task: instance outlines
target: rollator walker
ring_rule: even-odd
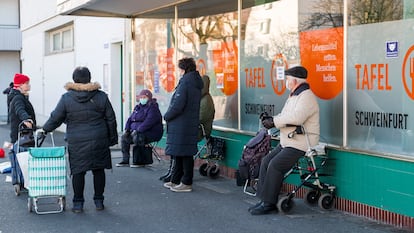
[[[296,164],[285,174],[284,179],[285,179],[292,174],[299,174],[301,182],[296,188],[286,194],[280,195],[277,204],[278,210],[284,213],[288,213],[294,207],[294,203],[293,199],[300,188],[305,187],[309,188],[306,192],[304,198],[305,202],[311,205],[318,204],[320,208],[327,210],[333,208],[335,201],[335,194],[336,186],[326,183],[320,181],[320,176],[327,176],[324,174],[319,174],[318,171],[325,166],[328,159],[326,144],[319,144],[313,147],[310,146],[309,136],[302,124],[301,126],[296,126],[295,130],[289,133],[288,137],[292,138],[297,134],[304,134],[305,136],[308,148],[304,156],[298,160]],[[247,190],[247,185],[245,185],[243,192],[254,197],[256,194]],[[254,181],[257,185],[258,178]],[[252,186],[257,187],[254,184]]]

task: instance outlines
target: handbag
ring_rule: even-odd
[[[208,140],[208,148],[210,152],[209,155],[209,159],[216,160],[223,160],[225,156],[225,140],[221,138],[214,137],[210,137]]]

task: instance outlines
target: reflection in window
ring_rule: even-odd
[[[338,27],[343,27],[343,0],[320,0],[314,1],[304,0],[300,0],[299,7],[299,18],[300,22],[299,27],[300,31]]]
[[[349,5],[350,19],[350,25],[368,24],[388,21],[401,20],[403,17],[404,0],[351,0]]]
[[[210,92],[213,98],[216,108],[215,125],[219,125],[224,127],[237,128],[238,123],[238,101],[237,97],[238,85],[238,67],[237,60],[238,56],[237,33],[238,20],[237,12],[230,12],[221,14],[204,16],[195,18],[189,18],[179,19],[177,25],[172,25],[173,29],[172,32],[178,31],[176,47],[178,54],[178,59],[185,57],[193,57],[197,63],[197,69],[201,75],[208,75],[210,78]]]

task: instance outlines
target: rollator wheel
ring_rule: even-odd
[[[205,176],[207,176],[208,172],[207,174],[208,167],[208,163],[203,163],[205,164],[200,165],[199,170],[200,175]]]
[[[293,199],[289,198],[289,196],[282,196],[284,197],[280,198],[277,204],[277,206],[278,210],[284,213],[288,213],[293,207],[294,206],[294,202]]]
[[[209,167],[207,171],[209,177],[213,179],[217,178],[219,176],[220,172],[219,166],[213,165]]]
[[[318,200],[321,195],[321,192],[318,190],[314,190],[311,189],[307,190],[307,191],[305,195],[305,202],[306,202],[311,205],[313,205],[319,202],[318,201]]]
[[[327,210],[331,209],[334,205],[334,196],[330,193],[324,193],[319,199],[318,204],[320,208]]]
[[[32,198],[29,197],[28,200],[27,205],[29,214],[31,211],[32,213],[33,208],[32,210],[33,206],[33,202]]]
[[[20,194],[21,189],[19,184],[15,184],[14,187],[15,195],[17,196],[21,195]]]

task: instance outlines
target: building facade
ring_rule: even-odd
[[[123,56],[129,62],[131,73],[131,90],[146,88],[151,89],[159,101],[162,112],[166,111],[170,99],[179,80],[177,62],[181,57],[195,57],[200,73],[210,76],[212,93],[216,108],[213,135],[226,139],[226,158],[222,172],[229,176],[233,176],[244,145],[259,128],[258,117],[263,111],[273,115],[279,113],[288,95],[285,86],[284,70],[292,66],[301,64],[308,69],[310,86],[319,99],[321,114],[321,141],[327,145],[330,159],[324,172],[331,175],[323,178],[326,182],[337,186],[335,208],[398,226],[414,229],[414,210],[409,203],[414,203],[414,189],[410,184],[414,177],[414,126],[412,118],[414,113],[414,46],[413,28],[414,22],[414,3],[409,0],[265,0],[261,1],[243,0],[212,0],[208,1],[174,0],[140,3],[131,0],[118,3],[82,0],[78,1],[57,1],[58,12],[64,15],[79,15],[117,17],[125,17],[131,20],[130,56]],[[287,179],[286,187],[297,185],[297,179]]]
[[[93,82],[99,82],[102,88],[109,96],[118,117],[118,122],[123,122],[122,117],[124,113],[123,105],[128,101],[122,98],[122,87],[127,87],[129,80],[124,81],[124,76],[129,76],[124,60],[125,51],[129,48],[125,47],[125,28],[129,21],[121,18],[105,18],[70,16],[62,16],[57,13],[57,2],[53,0],[42,1],[42,7],[37,7],[37,1],[20,0],[22,41],[21,62],[23,72],[31,78],[31,88],[30,99],[35,109],[38,122],[40,126],[47,120],[62,94],[66,92],[64,85],[68,82],[72,82],[72,72],[76,66],[86,66],[90,69]],[[123,125],[118,125],[120,132]],[[65,130],[64,126],[59,130]]]
[[[2,91],[7,88],[12,81],[15,73],[19,73],[21,70],[20,60],[21,42],[20,19],[19,4],[19,0],[5,0],[0,2],[0,88]],[[7,121],[8,109],[6,102],[6,95],[2,94],[0,98],[1,103],[0,108],[0,121],[5,122]]]

